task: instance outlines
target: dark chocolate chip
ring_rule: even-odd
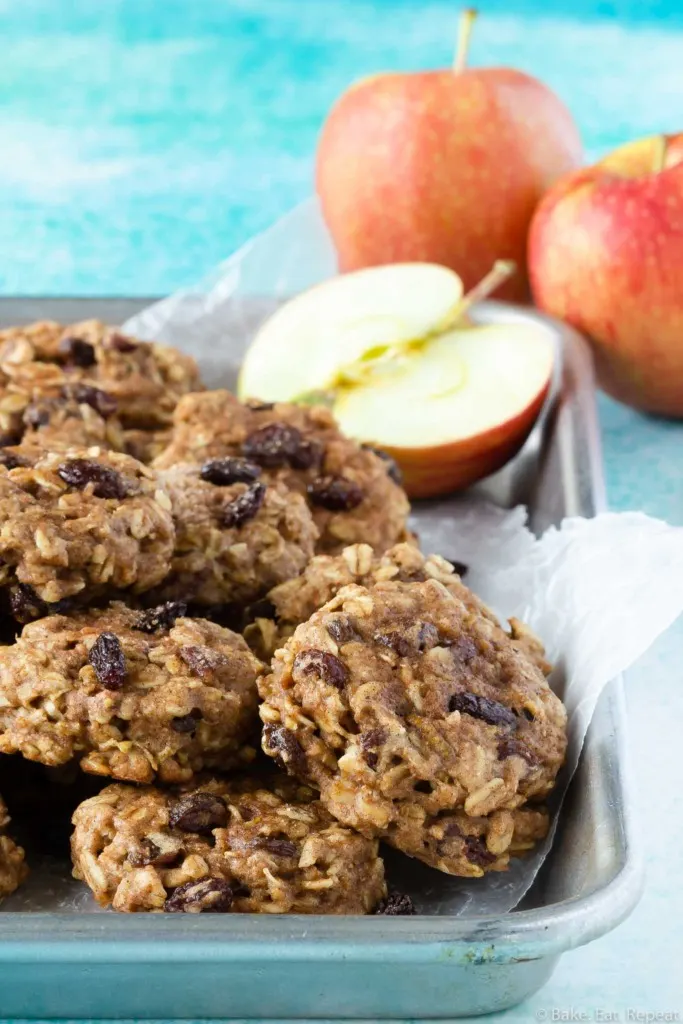
[[[400,657],[406,657],[415,652],[414,649],[408,640],[404,637],[400,631],[390,631],[385,633],[379,632],[375,633],[373,639],[375,643],[388,648],[395,652]]]
[[[228,504],[223,510],[222,521],[227,528],[238,528],[256,516],[263,503],[267,489],[262,483],[255,483],[249,487],[240,495]]]
[[[416,910],[411,897],[407,894],[394,891],[379,903],[375,911],[376,915],[397,916],[408,916],[415,915]]]
[[[294,733],[290,730],[283,726],[265,725],[263,731],[264,749],[267,754],[272,757],[281,768],[291,774],[299,775],[306,773],[307,765],[306,756]]]
[[[517,717],[511,709],[499,702],[466,691],[452,695],[449,704],[449,712],[458,711],[492,725],[500,725],[512,728],[517,728]]]
[[[70,486],[82,490],[89,484],[93,484],[93,494],[98,498],[122,500],[128,493],[125,482],[118,472],[111,468],[90,460],[78,458],[60,464],[57,471],[62,480]]]
[[[258,837],[249,842],[250,847],[256,849],[262,849],[277,856],[292,858],[296,856],[298,852],[296,844],[288,840],[279,838]]]
[[[535,721],[535,715],[527,707],[522,708],[522,713],[528,721]]]
[[[202,719],[202,712],[198,709],[193,709],[189,714],[182,716],[178,716],[173,718],[170,723],[171,728],[175,731],[182,734],[190,734],[196,731],[198,724]]]
[[[313,675],[319,677],[322,681],[339,689],[343,688],[348,678],[348,672],[346,667],[340,659],[331,653],[315,649],[303,650],[295,657],[292,672],[303,676]]]
[[[126,673],[124,652],[119,639],[113,632],[103,632],[98,636],[89,653],[88,659],[100,684],[108,690],[119,690],[124,686]]]
[[[233,890],[226,881],[220,878],[208,878],[197,881],[190,881],[176,888],[163,904],[165,912],[201,913],[199,912],[224,913],[230,910],[234,897]]]
[[[59,353],[65,357],[67,362],[75,366],[83,368],[87,368],[95,364],[96,360],[95,348],[92,344],[81,338],[71,336],[67,336],[62,339],[59,344]]]
[[[276,468],[288,465],[300,450],[303,440],[301,432],[296,428],[284,423],[276,422],[264,426],[251,433],[244,441],[242,445],[242,452],[245,457],[267,468]]]
[[[169,825],[173,828],[177,828],[185,832],[199,834],[210,834],[214,829],[226,827],[228,820],[228,812],[225,802],[218,796],[205,792],[197,792],[183,797],[175,804],[171,808],[169,812]]]
[[[349,480],[342,476],[328,476],[316,477],[312,483],[308,485],[307,491],[312,504],[326,509],[330,511],[350,511],[359,506],[364,499],[364,491],[353,481]]]
[[[174,625],[177,618],[185,617],[187,610],[187,604],[182,601],[169,601],[160,605],[141,612],[137,618],[133,628],[140,631],[151,634],[163,630],[170,630]]]
[[[202,465],[200,475],[203,480],[218,486],[228,486],[235,483],[251,483],[261,475],[261,468],[255,463],[243,458],[229,456],[224,458],[209,460]]]

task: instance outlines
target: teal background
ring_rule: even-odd
[[[311,190],[314,141],[329,103],[355,78],[378,69],[436,66],[450,62],[459,6],[449,0],[23,0],[0,0],[0,294],[159,295],[191,282]],[[683,1014],[683,983],[677,963],[683,948],[680,837],[683,807],[674,752],[680,748],[683,707],[680,695],[683,630],[679,622],[627,678],[633,753],[649,876],[648,891],[633,916],[612,935],[564,957],[547,988],[523,1006],[498,1017],[510,1021],[552,1020],[553,1012],[613,1013],[626,1022],[628,1010]],[[566,100],[581,126],[589,158],[642,133],[683,130],[683,1],[549,0],[543,3],[488,0],[475,31],[471,63],[510,62],[544,78]],[[683,525],[683,432],[680,425],[644,417],[603,398],[600,403],[609,499],[613,509],[637,508]]]
[[[412,69],[450,64],[459,14],[458,0],[0,0],[0,294],[163,294],[192,281],[312,190],[312,157],[320,125],[332,101],[354,79],[380,69]],[[551,0],[547,2],[486,0],[473,37],[470,63],[512,63],[546,80],[570,106],[582,130],[589,158],[633,136],[683,126],[683,2],[679,0]]]

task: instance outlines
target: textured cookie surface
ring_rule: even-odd
[[[44,618],[27,625],[15,644],[0,649],[0,753],[17,753],[48,765],[59,765],[77,757],[84,771],[134,782],[184,782],[204,766],[227,768],[252,759],[257,700],[255,681],[261,666],[241,637],[206,620],[175,617],[184,610],[172,605],[141,613],[116,603],[106,609]]]
[[[181,598],[203,605],[217,605],[230,602],[249,603],[261,597],[274,585],[299,574],[313,554],[318,533],[304,498],[280,485],[267,486],[259,480],[259,468],[240,459],[206,462],[203,467],[185,464],[159,472],[160,483],[170,498],[176,531],[176,542],[170,573],[158,593],[164,598]]]
[[[263,659],[268,660],[293,632],[296,626],[306,621],[345,586],[355,584],[367,587],[379,582],[423,582],[432,578],[443,584],[449,592],[474,612],[478,613],[495,625],[498,621],[493,612],[464,584],[451,563],[437,555],[423,555],[413,544],[403,543],[394,546],[381,556],[375,556],[369,545],[360,544],[347,547],[337,556],[319,555],[312,559],[300,575],[272,589],[268,595],[269,615],[258,618],[248,629],[248,638]],[[524,653],[546,674],[550,671],[542,643],[528,627],[513,618],[509,635],[515,647]]]
[[[543,835],[547,824],[545,813],[525,807],[527,800],[540,801],[548,795],[564,757],[566,745],[566,713],[541,672],[476,605],[464,603],[435,578],[422,582],[383,582],[367,588],[348,585],[298,629],[273,660],[271,673],[260,681],[263,748],[291,773],[319,788],[322,802],[338,820],[367,834],[380,836],[405,852],[450,873],[477,875],[506,866],[509,855]]]
[[[284,779],[266,781],[204,780],[199,787],[176,793],[149,787],[110,786],[78,807],[73,818],[72,852],[75,876],[87,882],[99,902],[120,911],[303,913],[358,914],[370,912],[386,893],[382,863],[374,840],[366,839],[336,822],[307,789]]]
[[[155,465],[164,468],[183,462],[198,462],[232,456],[242,457],[261,468],[261,479],[265,482],[277,480],[306,497],[320,533],[318,551],[337,551],[348,544],[363,541],[380,553],[404,536],[409,508],[405,494],[395,479],[396,469],[392,462],[342,436],[327,409],[284,404],[241,403],[225,390],[187,395],[179,403],[174,416],[174,429],[170,445],[156,460]]]
[[[160,489],[154,473],[129,456],[96,448],[41,454],[35,458],[27,458],[11,468],[0,466],[0,584],[11,588],[13,612],[22,622],[40,613],[40,601],[47,605],[73,598],[85,601],[115,590],[148,591],[166,576],[173,551],[175,534],[168,496]]]
[[[84,384],[102,390],[113,399],[118,415],[125,427],[152,428],[168,423],[180,396],[201,386],[196,364],[192,358],[172,348],[128,337],[98,321],[92,320],[66,326],[47,321],[0,331],[0,426],[4,432],[14,430],[24,411],[40,393],[76,384]]]
[[[10,821],[6,806],[0,796],[0,900],[14,892],[27,875],[28,869],[24,859],[24,852],[21,847],[17,846],[10,837],[6,835],[5,830]]]

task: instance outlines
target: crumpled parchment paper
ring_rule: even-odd
[[[569,518],[537,539],[526,526],[527,512],[522,506],[507,510],[477,498],[465,497],[434,502],[415,512],[422,548],[464,561],[469,567],[468,584],[504,618],[515,616],[529,623],[545,643],[550,660],[557,666],[550,681],[565,702],[569,715],[569,754],[553,799],[556,822],[564,793],[577,765],[588,725],[603,687],[634,663],[683,610],[683,531],[639,513],[602,514],[593,519]],[[314,201],[297,209],[233,256],[196,287],[154,304],[124,326],[138,336],[165,341],[192,352],[199,361],[208,386],[231,386],[244,351],[257,325],[286,297],[335,273],[334,253]],[[553,834],[529,856],[512,862],[510,871],[475,880],[456,879],[405,861],[401,873],[414,876],[418,907],[427,913],[476,915],[505,913],[516,906],[529,888],[550,847]],[[44,897],[30,888],[9,900],[6,909],[44,909],[46,900],[54,908],[90,911],[96,908],[84,889],[71,882],[65,889],[52,874]]]

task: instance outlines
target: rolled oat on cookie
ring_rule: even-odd
[[[358,444],[340,433],[331,414],[325,408],[301,406],[285,403],[242,403],[226,390],[187,395],[180,400],[174,414],[174,426],[170,446],[153,462],[156,468],[171,467],[183,462],[203,463],[213,459],[241,458],[260,468],[262,483],[279,482],[302,495],[307,500],[320,535],[316,550],[335,553],[350,543],[365,542],[379,553],[405,537],[408,500],[398,481],[395,464],[372,449]]]
[[[138,594],[161,583],[168,571],[176,538],[168,495],[162,490],[155,474],[132,457],[94,447],[49,453],[25,453],[9,465],[0,465],[0,586],[9,592],[13,615],[22,622],[37,617],[64,600],[85,603],[124,589]]]
[[[475,600],[432,577],[423,582],[386,581],[367,586],[348,585],[297,629],[273,660],[271,672],[259,681],[264,751],[294,776],[318,788],[323,805],[342,823],[377,838],[450,874],[477,876],[507,867],[510,856],[530,848],[547,831],[547,816],[541,804],[552,789],[566,751],[566,712],[541,671]]]
[[[263,660],[270,660],[275,651],[285,643],[298,625],[308,620],[312,614],[334,597],[345,585],[356,584],[367,587],[379,582],[424,582],[429,579],[436,580],[473,611],[497,626],[498,618],[462,581],[453,564],[438,555],[424,555],[412,544],[402,543],[393,546],[382,555],[375,555],[368,544],[351,545],[337,555],[318,555],[309,562],[301,574],[273,588],[267,596],[267,604],[245,632],[246,637]],[[550,670],[542,643],[529,628],[514,618],[507,634],[513,640],[513,645],[528,657],[547,675]]]
[[[73,816],[72,856],[75,877],[85,881],[100,904],[125,912],[226,913],[368,914],[386,895],[383,865],[376,840],[365,838],[336,822],[308,788],[285,778],[244,780],[202,779],[197,785],[174,791],[113,785],[80,805]]]
[[[256,679],[262,667],[240,636],[209,621],[184,617],[184,605],[171,603],[141,613],[116,602],[105,609],[50,616],[26,625],[16,643],[0,649],[0,754],[20,753],[28,759],[55,766],[77,759],[84,771],[125,781],[178,783],[190,780],[195,772],[211,767],[224,769],[246,764],[255,756],[255,727],[258,721]]]

